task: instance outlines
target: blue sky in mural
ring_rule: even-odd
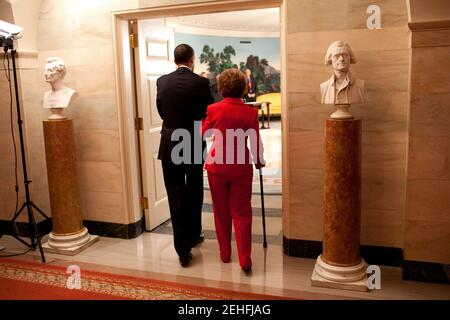
[[[201,65],[198,58],[202,52],[204,45],[209,45],[216,52],[221,52],[226,45],[232,45],[236,52],[236,56],[232,57],[232,61],[238,65],[241,61],[246,62],[248,56],[252,54],[259,56],[260,59],[264,58],[268,60],[270,66],[274,67],[275,69],[280,70],[280,38],[261,38],[239,37],[212,36],[206,35],[200,35],[181,33],[175,33],[175,45],[186,43],[192,46],[196,55],[196,61],[195,72],[199,73],[206,70],[207,66],[206,64]],[[251,41],[251,43],[240,43],[240,41]]]

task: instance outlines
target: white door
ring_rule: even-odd
[[[138,50],[135,50],[136,68],[138,113],[143,119],[143,130],[139,132],[140,138],[142,181],[143,194],[148,200],[148,208],[144,208],[146,230],[150,231],[170,219],[170,214],[167,195],[163,179],[161,161],[157,159],[162,121],[157,111],[156,102],[156,80],[162,75],[174,71],[176,66],[173,61],[174,39],[174,30],[164,26],[164,19],[156,20],[138,20]]]

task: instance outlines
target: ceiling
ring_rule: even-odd
[[[264,9],[239,11],[185,16],[167,18],[165,23],[169,26],[175,27],[177,32],[197,33],[210,34],[227,32],[232,37],[236,31],[237,33],[248,32],[249,37],[253,35],[266,36],[278,36],[280,28],[279,17],[279,8]]]

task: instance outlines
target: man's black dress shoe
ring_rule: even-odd
[[[190,254],[186,257],[179,257],[179,260],[182,267],[188,267],[190,263],[190,262],[192,259],[192,253],[188,253]]]
[[[199,239],[196,239],[192,245],[192,247],[196,247],[197,246],[203,242],[205,238],[204,235],[203,231],[198,238]]]

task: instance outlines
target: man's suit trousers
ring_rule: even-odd
[[[187,257],[191,250],[192,245],[198,240],[202,229],[201,220],[201,216],[203,201],[203,164],[183,164],[177,165],[173,164],[171,160],[162,160],[163,175],[168,197],[170,211],[173,229],[174,240],[174,244],[176,251],[180,257]]]

